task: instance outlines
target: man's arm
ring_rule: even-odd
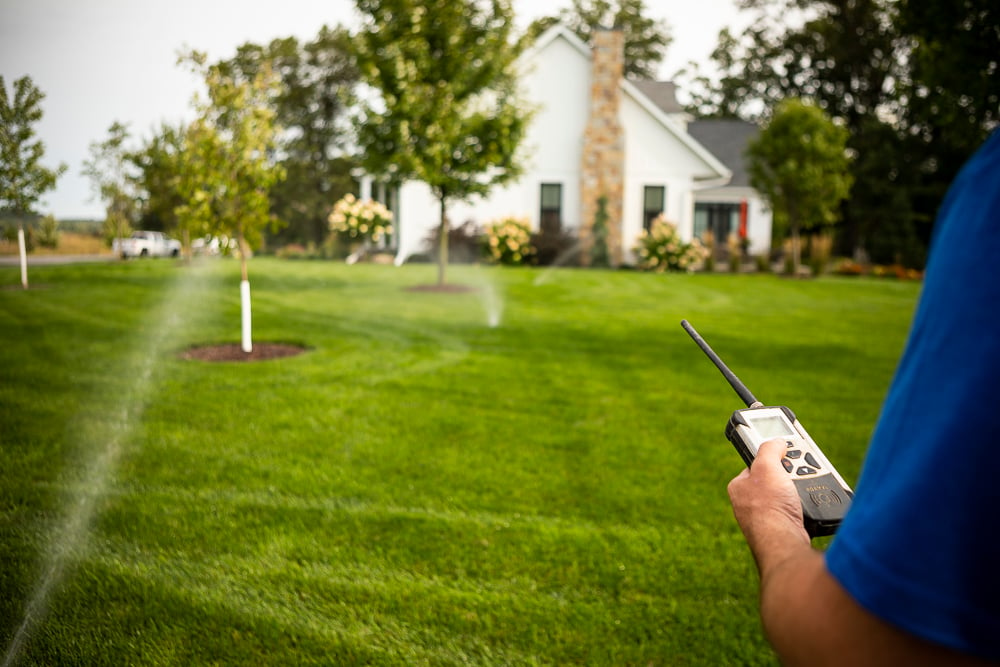
[[[779,463],[785,449],[784,440],[771,440],[762,445],[752,466],[731,481],[728,488],[735,515],[758,566],[761,584],[761,616],[766,636],[785,665],[873,665],[981,665],[990,664],[932,644],[894,628],[862,608],[827,571],[822,552],[813,549],[804,527],[799,497],[793,483]]]

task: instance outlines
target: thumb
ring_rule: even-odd
[[[780,462],[784,456],[786,451],[786,440],[779,438],[773,438],[761,444],[758,451],[752,466],[752,472],[763,470],[772,470],[776,468],[781,469]]]

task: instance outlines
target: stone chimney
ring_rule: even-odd
[[[582,262],[589,265],[594,241],[593,228],[601,197],[606,198],[608,256],[612,267],[622,262],[622,216],[624,188],[624,135],[619,115],[624,58],[624,34],[619,30],[596,30],[592,36],[592,78],[589,119],[585,130],[581,174],[581,222]]]

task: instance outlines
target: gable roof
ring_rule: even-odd
[[[591,54],[590,48],[574,33],[562,23],[557,23],[541,34],[530,47],[525,50],[521,57],[526,61],[532,61],[552,42],[561,37],[568,42],[585,57],[590,58]]]
[[[729,186],[751,187],[745,154],[747,146],[761,132],[757,126],[747,121],[731,119],[708,119],[693,121],[688,124],[688,132],[704,146],[732,171],[732,177]]]
[[[685,113],[683,106],[677,101],[676,94],[676,84],[670,81],[636,80],[630,80],[636,88],[637,88],[659,108],[668,114],[681,113]]]
[[[674,95],[675,85],[671,82],[634,82],[622,77],[619,84],[623,93],[631,98],[656,120],[658,124],[701,160],[707,166],[707,172],[695,177],[696,182],[700,181],[703,187],[709,184],[718,185],[720,181],[727,182],[731,177],[731,170],[703,146],[676,121],[670,118],[672,107],[668,104],[666,108],[661,107],[657,101],[668,103],[671,99],[677,107],[677,113],[683,112]],[[537,59],[548,46],[557,39],[563,39],[588,60],[593,60],[591,48],[562,23],[557,23],[539,36],[533,45],[522,54],[523,61],[530,62]],[[649,91],[657,100],[653,101],[643,88]]]
[[[703,186],[718,186],[727,183],[731,178],[731,171],[676,121],[671,118],[645,95],[631,82],[626,79],[622,79],[621,86],[624,92],[629,95],[687,148],[704,162],[711,172],[695,176],[695,182],[701,181]]]

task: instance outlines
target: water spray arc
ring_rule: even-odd
[[[79,466],[69,462],[66,469],[79,471],[79,479],[64,481],[68,498],[62,518],[50,534],[44,555],[43,573],[26,603],[23,620],[17,628],[1,662],[0,667],[11,667],[16,663],[35,628],[43,622],[52,594],[57,590],[67,573],[84,552],[100,503],[112,485],[122,457],[156,385],[158,362],[168,342],[177,333],[179,321],[177,313],[182,312],[195,279],[194,271],[188,267],[168,288],[158,308],[152,312],[150,325],[143,328],[149,335],[135,337],[122,357],[121,366],[110,370],[107,377],[124,378],[125,385],[117,393],[121,401],[109,411],[106,405],[84,406],[80,415],[108,414],[90,429],[78,429],[82,434],[78,442]]]
[[[580,252],[582,247],[582,242],[578,239],[559,253],[549,266],[536,277],[533,283],[536,287],[545,284],[551,280],[554,271],[559,268],[566,266],[578,258]]]

